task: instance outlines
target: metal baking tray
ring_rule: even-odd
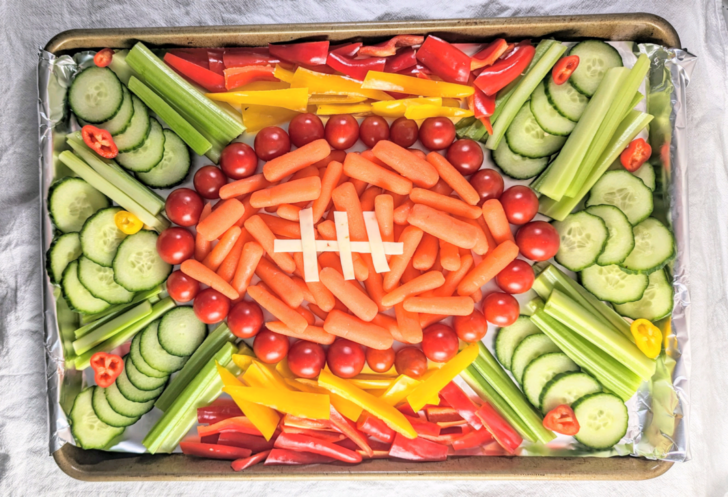
[[[44,50],[60,55],[84,49],[113,48],[130,48],[137,40],[158,47],[202,47],[257,46],[275,42],[323,40],[359,40],[368,43],[377,43],[396,34],[436,34],[452,42],[466,42],[501,37],[516,39],[552,37],[561,40],[576,40],[590,38],[656,43],[672,48],[680,48],[679,37],[672,25],[661,17],[649,14],[633,13],[601,15],[373,22],[154,28],[81,29],[62,32],[49,41]],[[258,465],[239,473],[231,472],[229,462],[187,457],[181,454],[155,455],[84,450],[69,443],[52,454],[60,469],[73,478],[88,481],[139,480],[323,480],[344,479],[371,480],[416,478],[449,480],[480,479],[567,480],[641,480],[655,478],[669,470],[673,463],[632,457],[594,458],[518,457],[471,457],[451,458],[442,462],[417,463],[388,460],[370,460],[357,465],[268,466]]]

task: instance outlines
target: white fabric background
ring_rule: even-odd
[[[431,0],[338,0],[196,0],[0,0],[0,257],[0,495],[156,495],[342,495],[476,495],[589,495],[728,496],[728,314],[728,166],[726,46],[728,35],[719,0],[625,0],[621,2],[580,0],[521,1]],[[691,253],[692,341],[691,416],[690,436],[692,461],[675,466],[661,478],[646,482],[442,482],[410,480],[405,482],[115,483],[91,484],[74,481],[60,471],[48,453],[42,325],[40,310],[40,277],[38,229],[38,178],[36,96],[36,50],[57,33],[73,28],[200,25],[332,21],[353,21],[630,12],[651,12],[663,16],[677,28],[684,46],[700,57],[688,93],[690,139],[688,143]]]

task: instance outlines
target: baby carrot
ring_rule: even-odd
[[[255,272],[255,270],[264,253],[264,249],[256,242],[253,241],[245,243],[232,281],[232,285],[239,294],[244,295]]]
[[[412,189],[412,182],[398,174],[367,160],[358,154],[354,153],[349,153],[346,158],[344,164],[344,171],[350,178],[354,178],[375,185],[392,192],[405,195],[410,193]]]
[[[483,217],[495,241],[498,245],[506,241],[514,242],[514,238],[504,210],[499,200],[495,199],[485,201],[482,207]]]
[[[239,218],[235,225],[242,228],[245,221],[254,215],[258,213],[260,209],[252,207],[250,204],[250,195],[247,195],[240,200],[244,207],[245,211],[243,215]]]
[[[232,281],[245,244],[248,240],[247,232],[243,231],[235,243],[235,244],[230,252],[225,258],[217,270],[217,274],[222,278],[229,283]]]
[[[441,177],[435,186],[430,189],[430,191],[444,195],[449,195],[454,191]]]
[[[288,273],[292,273],[296,268],[295,263],[289,253],[278,253],[274,252],[274,244],[275,236],[265,223],[260,216],[256,215],[248,219],[244,225],[249,234],[257,241],[282,270]]]
[[[328,156],[313,164],[312,165],[320,169],[321,169],[329,165],[332,161],[336,161],[342,163],[346,155],[346,152],[342,150],[332,150]]]
[[[369,273],[369,269],[364,259],[368,254],[352,253],[352,260],[355,276],[358,281],[365,281],[368,277]],[[336,231],[334,223],[331,221],[325,221],[320,223],[317,228],[321,237],[325,240],[336,240]],[[339,264],[338,269],[343,272]]]
[[[425,271],[431,269],[438,254],[439,240],[429,233],[425,233],[413,256],[413,267],[416,269]]]
[[[266,163],[263,168],[263,172],[265,179],[271,182],[279,181],[287,176],[307,167],[327,157],[331,151],[331,147],[325,139],[318,139],[303,146],[297,149],[275,158]]]
[[[393,220],[395,224],[400,225],[404,225],[408,224],[408,217],[410,212],[414,205],[414,201],[408,199],[400,205],[394,209],[393,214]]]
[[[463,279],[457,287],[457,291],[459,295],[464,296],[470,295],[493,278],[518,256],[519,250],[515,243],[509,241],[505,241],[486,254],[482,261],[469,272]]]
[[[481,301],[483,297],[483,293],[481,289],[479,287],[479,289],[474,292],[474,293],[470,295],[470,297],[476,305]]]
[[[376,303],[364,293],[358,284],[344,280],[342,274],[332,268],[323,268],[320,273],[321,282],[355,315],[364,321],[371,321],[378,311]]]
[[[374,209],[383,242],[393,242],[393,196],[384,194],[376,197],[374,203]]]
[[[357,196],[358,197],[362,195],[368,185],[367,181],[360,180],[356,178],[348,178],[347,182],[348,181],[351,182],[356,192]]]
[[[393,227],[393,236],[395,240],[398,240],[405,228],[409,226],[409,224],[408,223],[404,224],[397,224],[395,223]]]
[[[423,204],[447,213],[472,219],[476,219],[482,215],[481,209],[476,206],[472,206],[456,198],[432,192],[426,189],[414,188],[410,195],[410,199],[416,204]]]
[[[443,240],[439,240],[440,256],[440,261],[443,268],[449,271],[455,271],[459,269],[461,263],[460,258],[459,248],[452,244]]]
[[[298,276],[292,276],[291,278],[293,281],[299,288],[303,292],[304,300],[310,303],[315,303],[315,298],[311,292],[308,286],[304,280]]]
[[[219,241],[208,255],[203,261],[204,265],[213,271],[217,271],[225,258],[230,252],[237,241],[241,234],[241,228],[232,225],[222,236]]]
[[[180,268],[183,273],[199,282],[208,286],[218,291],[227,297],[232,300],[239,298],[239,293],[227,282],[203,264],[193,259],[188,259],[182,263]]]
[[[343,270],[341,265],[340,258],[335,253],[331,252],[325,252],[320,254],[318,260],[321,268],[332,268],[339,272],[343,274]]]
[[[329,313],[323,310],[315,304],[309,303],[309,308],[314,314],[314,315],[322,320],[325,320],[328,314]]]
[[[432,152],[427,155],[427,162],[434,166],[441,178],[467,203],[474,206],[479,204],[480,197],[475,189],[451,163],[442,155],[436,152]]]
[[[302,306],[299,306],[295,308],[296,312],[297,312],[304,317],[309,325],[310,326],[314,324],[315,322],[315,316],[311,311],[306,308]]]
[[[362,152],[361,151],[361,156],[367,160],[386,169],[391,170],[391,168],[385,163],[376,157],[373,153],[371,149],[368,149]]]
[[[363,321],[358,318],[335,309],[328,314],[323,327],[326,332],[378,350],[385,350],[390,348],[393,343],[393,339],[388,330],[375,324]]]
[[[484,255],[489,250],[490,246],[487,238],[484,231],[481,226],[478,220],[469,219],[465,218],[457,218],[460,220],[472,226],[476,229],[477,233],[476,244],[472,249],[475,254],[480,255]],[[482,220],[482,216],[478,219]]]
[[[436,184],[439,178],[437,171],[430,163],[417,156],[410,151],[388,140],[381,140],[372,149],[373,154],[397,172],[418,186],[430,188]]]
[[[364,285],[369,296],[377,305],[379,312],[384,312],[390,309],[389,307],[382,305],[382,298],[384,295],[383,282],[383,278],[382,274],[376,272],[374,267],[372,258],[365,254],[361,254],[367,256],[362,258],[367,265],[369,271],[368,278],[364,281]]]
[[[360,197],[360,204],[363,212],[374,211],[375,200],[377,196],[382,195],[382,189],[374,186],[369,186]]]
[[[251,204],[253,207],[260,208],[277,205],[285,203],[291,203],[316,200],[321,192],[321,179],[317,176],[294,180],[254,192],[251,196]]]
[[[232,198],[224,201],[218,206],[203,220],[198,223],[196,229],[207,241],[212,241],[218,238],[239,220],[244,213],[245,209],[242,203],[236,199]]]
[[[410,281],[398,287],[384,296],[381,302],[386,306],[393,306],[403,301],[407,298],[416,295],[438,288],[444,284],[445,278],[439,271],[432,271],[421,275]]]
[[[388,330],[394,339],[401,342],[405,341],[399,329],[397,321],[393,318],[387,315],[379,313],[372,321],[372,323],[377,325]]]
[[[383,285],[384,290],[388,292],[392,291],[398,283],[406,267],[414,253],[423,236],[423,231],[415,226],[407,226],[404,230],[398,240],[403,243],[403,254],[393,256],[389,261],[390,271],[384,274]]]
[[[457,289],[458,285],[473,266],[473,257],[469,254],[465,254],[461,256],[461,263],[460,268],[456,271],[449,272],[445,277],[445,283],[438,288],[421,296],[444,297],[449,297],[453,295]],[[444,315],[421,313],[419,314],[421,327],[425,328],[441,320],[448,316]]]
[[[422,150],[416,149],[408,149],[412,154],[418,158],[423,159],[421,160],[426,160],[426,155]]]
[[[289,182],[295,180],[311,177],[315,176],[320,177],[320,171],[316,167],[312,165],[302,169],[293,174],[288,181]]]
[[[308,326],[306,319],[285,303],[266,290],[258,286],[252,286],[247,289],[248,294],[262,307],[270,312],[274,316],[284,323],[289,328],[295,332],[303,333]]]
[[[314,303],[319,307],[326,312],[330,311],[334,307],[335,299],[332,293],[320,282],[306,282],[306,285],[310,291],[313,300],[309,300],[310,303]],[[304,275],[303,253],[294,253],[294,259],[299,275]],[[317,268],[320,273],[321,268],[320,264]]]
[[[406,343],[414,344],[422,342],[423,332],[419,322],[419,316],[415,313],[407,311],[402,303],[395,305],[395,314],[397,322],[397,326],[401,335],[402,341]]]
[[[356,241],[367,241],[367,236],[359,196],[354,186],[351,182],[346,182],[334,189],[332,193],[332,198],[337,211],[346,211],[347,215],[351,240]]]
[[[339,183],[343,170],[343,166],[341,162],[333,161],[327,165],[325,170],[321,179],[321,192],[319,197],[315,199],[312,205],[314,223],[316,223],[322,218],[323,214],[327,209],[331,200],[331,195],[333,190]]]
[[[291,204],[285,203],[279,205],[276,211],[277,215],[282,218],[291,221],[298,222],[300,219],[300,215],[301,207]]]
[[[291,278],[266,258],[262,258],[259,262],[256,268],[255,273],[265,284],[289,306],[294,309],[301,305],[304,298],[303,292],[301,290]]]
[[[334,342],[336,336],[328,333],[321,327],[310,325],[302,332],[296,332],[291,329],[284,323],[280,321],[272,321],[265,324],[267,328],[276,333],[295,338],[309,341],[325,345],[329,345]]]
[[[274,235],[287,238],[297,239],[301,239],[300,223],[291,221],[267,214],[260,214],[258,215],[273,233]]]
[[[199,261],[203,261],[210,251],[212,247],[212,243],[206,239],[198,232],[195,237],[195,259]],[[203,221],[207,217],[208,217],[212,210],[212,203],[206,203],[201,213],[199,222]]]
[[[420,276],[422,273],[418,270],[413,267],[412,259],[410,259],[400,279],[401,283],[404,284]]]
[[[219,193],[221,200],[248,194],[272,186],[272,183],[266,180],[263,174],[256,174],[246,178],[242,179],[223,185],[220,189]]]
[[[483,217],[479,217],[476,221],[480,227],[487,241],[488,246],[488,250],[494,249],[497,245]]]
[[[405,310],[416,313],[421,312],[431,314],[441,314],[455,316],[468,316],[474,311],[474,301],[468,296],[464,297],[411,297],[404,300],[403,305]]]
[[[477,231],[474,227],[447,214],[422,204],[415,204],[411,210],[408,216],[409,223],[438,238],[449,242],[459,247],[470,249],[475,246],[477,239]]]

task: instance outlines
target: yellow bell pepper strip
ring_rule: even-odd
[[[268,388],[255,387],[225,386],[222,390],[229,394],[237,403],[238,399],[266,406],[287,414],[314,419],[329,419],[330,411],[330,400],[329,395],[312,393],[276,390]]]
[[[381,376],[387,376],[394,380],[399,376],[396,371],[396,369],[393,365],[388,371],[382,373],[372,370],[366,362],[360,374],[376,375]]]
[[[278,374],[282,377],[284,381],[290,379],[295,379],[296,377],[290,369],[288,365],[287,357],[286,359],[285,357],[274,366]]]
[[[352,421],[356,422],[361,415],[363,409],[354,403],[317,385],[319,384],[314,380],[300,378],[296,380],[286,380],[287,384],[298,390],[311,393],[329,393],[331,405],[341,414]]]
[[[428,404],[429,400],[441,390],[471,364],[475,361],[478,356],[479,350],[478,343],[474,343],[469,345],[461,351],[441,368],[437,370],[428,378],[415,388],[407,397],[407,401],[415,412],[418,411]]]
[[[389,405],[394,406],[398,404],[402,401],[413,391],[416,386],[420,384],[420,381],[412,378],[406,375],[400,375],[379,398],[382,401]]]
[[[235,91],[219,93],[207,93],[206,96],[211,99],[216,101],[242,105],[243,104],[260,105],[278,107],[298,112],[306,112],[308,101],[308,90],[304,87],[294,87],[286,89],[261,91]]]
[[[461,103],[459,99],[451,98],[443,98],[442,101],[442,106],[447,107],[455,107],[459,108],[461,105]]]
[[[347,380],[340,378],[325,370],[322,370],[319,376],[318,382],[320,386],[349,400],[383,421],[392,429],[408,438],[413,439],[417,437],[417,433],[411,424],[401,412],[378,398],[360,389]]]
[[[410,106],[405,112],[405,116],[407,119],[420,120],[432,117],[438,117],[461,118],[474,116],[472,110],[452,107],[425,105]]]
[[[269,126],[273,126],[288,122],[300,113],[283,108],[257,105],[242,105],[242,120],[247,132],[253,133]]]
[[[388,101],[372,102],[372,112],[377,115],[384,117],[403,117],[407,109],[411,106],[427,105],[438,106],[442,106],[442,98],[436,97],[431,98],[410,98]]]
[[[471,86],[463,85],[441,81],[429,80],[404,75],[380,72],[374,71],[370,71],[362,84],[362,88],[372,90],[392,91],[393,92],[430,97],[464,98],[473,94],[475,89]]]
[[[244,372],[249,368],[253,361],[254,357],[250,355],[240,354],[234,354],[232,357],[233,362]]]
[[[366,390],[380,389],[384,390],[388,389],[395,380],[394,378],[389,378],[380,376],[366,375],[359,375],[349,380],[356,386]]]
[[[371,104],[365,103],[360,103],[358,104],[322,104],[317,106],[317,115],[323,115],[354,114],[366,114],[371,113],[372,109]]]
[[[131,213],[123,210],[120,210],[114,216],[114,220],[115,224],[119,230],[128,235],[132,235],[140,231],[144,225],[144,224],[138,217]]]
[[[290,88],[290,83],[283,81],[254,81],[243,86],[235,89],[236,92],[262,91],[279,90],[286,89]]]
[[[282,65],[277,64],[274,70],[274,76],[278,79],[283,82],[289,83],[289,84],[293,81],[294,73],[293,71],[288,70],[281,66]]]
[[[274,366],[272,365],[265,364],[257,360],[253,360],[253,366],[247,371],[255,370],[259,371],[262,376],[261,381],[264,382],[264,387],[285,390],[292,390],[285,381],[285,379],[276,371]]]
[[[648,358],[655,359],[661,353],[663,337],[662,331],[649,320],[640,318],[634,321],[630,326],[630,330],[635,340],[637,346]]]
[[[320,73],[312,71],[299,67],[294,74],[291,84],[291,88],[306,88],[310,94],[326,94],[351,95],[369,98],[375,100],[391,100],[394,98],[383,91],[376,89],[364,89],[361,82],[343,76]]]
[[[308,101],[309,105],[338,104],[354,104],[363,102],[367,100],[367,97],[352,95],[329,95],[311,94]]]

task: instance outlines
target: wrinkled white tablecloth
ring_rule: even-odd
[[[414,0],[245,0],[241,1],[141,0],[1,0],[0,103],[0,496],[44,495],[154,495],[158,497],[190,495],[393,495],[553,495],[570,496],[639,495],[720,496],[728,493],[728,258],[728,122],[727,31],[719,0],[624,0],[620,2],[562,0],[536,1]],[[360,482],[156,483],[81,483],[62,474],[48,453],[45,365],[40,307],[40,277],[37,138],[36,97],[36,51],[54,35],[70,28],[84,28],[352,21],[605,13],[648,12],[665,17],[679,32],[683,45],[700,58],[688,91],[689,136],[690,264],[692,355],[690,448],[692,461],[676,465],[662,477],[648,482],[472,482],[440,481]]]

